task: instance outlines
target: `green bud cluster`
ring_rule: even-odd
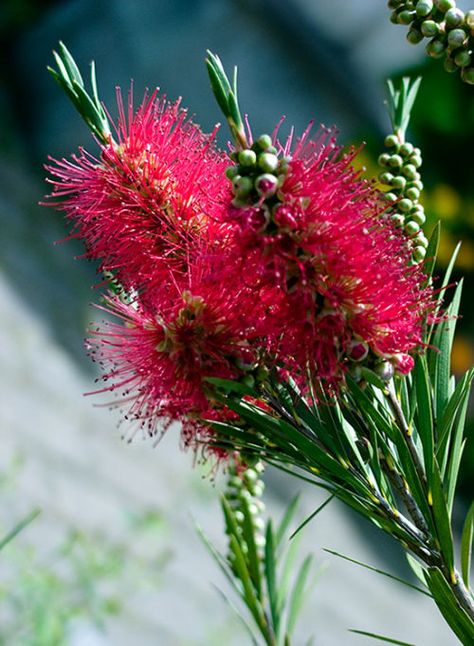
[[[433,58],[444,58],[444,67],[449,72],[460,71],[462,80],[469,84],[474,84],[474,10],[464,12],[456,6],[455,0],[389,0],[388,6],[392,11],[390,20],[396,24],[409,25],[407,40],[414,44],[421,42],[425,38],[430,39],[426,46],[427,54]]]
[[[403,228],[410,241],[412,248],[414,262],[420,262],[425,258],[428,241],[423,232],[422,227],[426,219],[423,206],[419,201],[420,195],[423,188],[419,171],[422,161],[420,150],[410,143],[401,141],[397,135],[391,134],[385,138],[385,145],[390,151],[379,155],[379,165],[383,168],[378,178],[383,184],[389,187],[384,196],[390,204],[387,210],[391,220],[397,228]]]
[[[261,499],[264,491],[264,484],[260,477],[264,469],[263,464],[259,461],[255,462],[252,466],[244,465],[239,459],[238,463],[230,463],[228,471],[228,479],[225,494],[225,498],[233,511],[239,530],[243,536],[246,517],[250,519],[254,541],[260,558],[263,559],[265,543],[263,512],[265,508]],[[239,541],[246,557],[246,540]],[[228,557],[231,565],[235,555],[230,549]],[[228,535],[232,532],[228,526],[225,531]]]
[[[261,201],[274,198],[285,180],[288,170],[288,158],[279,156],[270,136],[265,133],[255,141],[250,148],[232,152],[230,157],[235,163],[227,168],[226,175],[232,182],[232,188],[234,195],[234,206],[241,206],[257,203]]]

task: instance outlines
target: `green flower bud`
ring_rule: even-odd
[[[237,175],[233,181],[233,185],[234,191],[237,197],[242,198],[248,195],[252,191],[253,187],[253,180],[249,177],[244,177]]]
[[[384,143],[386,147],[394,147],[398,145],[399,144],[399,140],[397,136],[393,134],[390,134],[385,138]]]
[[[406,35],[406,40],[407,38],[408,42],[415,45],[419,43],[423,40],[423,35],[419,30],[412,27],[413,28],[410,28]]]
[[[446,57],[443,65],[445,70],[449,73],[453,73],[457,71],[458,67],[455,61],[451,57],[447,56]]]
[[[416,5],[416,13],[418,17],[425,17],[429,15],[433,9],[433,1],[431,0],[420,0]]]
[[[425,258],[426,254],[426,249],[422,246],[416,246],[413,250],[413,258],[416,262],[420,262]]]
[[[465,23],[467,27],[471,30],[473,30],[474,28],[474,10],[471,10],[466,13],[465,18]]]
[[[413,181],[411,182],[409,187],[413,187],[418,189],[420,192],[422,191],[424,186],[422,182],[418,180],[419,181]]]
[[[397,189],[403,190],[405,188],[406,184],[406,179],[402,176],[401,175],[394,177],[394,178],[392,182],[392,186]]]
[[[398,200],[398,196],[394,193],[392,192],[388,192],[384,194],[383,197],[386,201],[393,202],[397,201]]]
[[[411,180],[415,180],[418,173],[417,174],[416,167],[412,164],[406,164],[401,168],[401,172],[407,179]]]
[[[463,23],[465,16],[463,11],[457,8],[451,8],[446,12],[445,17],[446,28],[451,29],[459,26]]]
[[[434,0],[435,5],[438,10],[444,13],[448,11],[450,9],[455,8],[456,5],[455,0]]]
[[[268,150],[272,145],[272,141],[271,137],[267,134],[263,134],[258,138],[256,142],[259,147],[264,151]]]
[[[420,156],[417,156],[415,155],[410,158],[410,164],[414,166],[415,168],[419,168],[422,164],[422,160]]]
[[[395,168],[398,167],[402,166],[403,162],[403,160],[401,156],[397,154],[394,154],[389,157],[388,161],[388,165]]]
[[[394,24],[398,24],[398,13],[395,11],[393,11],[390,15],[389,20]]]
[[[410,212],[410,217],[411,221],[415,222],[420,226],[422,226],[426,221],[426,216],[423,211],[422,213],[421,211],[416,211],[416,212],[412,214]]]
[[[463,81],[469,84],[474,85],[474,67],[466,67],[462,69],[461,73],[461,77]]]
[[[429,242],[428,238],[424,235],[422,231],[421,230],[417,236],[416,235],[415,241],[417,246],[423,246],[424,248],[428,248]]]
[[[390,155],[388,153],[384,153],[378,156],[378,164],[383,167],[385,167],[388,163],[390,159]]]
[[[405,143],[404,143],[400,146],[399,153],[402,157],[406,157],[412,154],[414,149],[413,145],[411,143],[407,142]]]
[[[472,57],[470,52],[466,50],[458,52],[456,55],[454,59],[455,65],[459,67],[466,67],[470,65],[472,60]]]
[[[446,46],[441,39],[435,38],[428,43],[426,47],[426,51],[429,56],[433,58],[439,58],[443,56]]]
[[[265,172],[271,173],[275,171],[278,167],[278,161],[279,163],[278,157],[274,154],[266,152],[259,155],[258,158],[258,164],[261,169]]]
[[[437,36],[440,30],[438,23],[433,20],[425,20],[421,25],[421,32],[423,36],[430,38]]]
[[[394,368],[392,364],[388,361],[384,361],[376,366],[375,369],[376,374],[384,381],[388,382],[393,377],[394,373]]]
[[[400,228],[404,225],[405,221],[405,217],[402,215],[397,213],[397,214],[392,215],[390,218],[391,222],[393,223],[395,227]]]
[[[464,30],[460,28],[452,29],[448,34],[448,43],[451,48],[455,48],[459,47],[463,45],[467,38],[467,34]]]
[[[248,167],[253,166],[256,162],[257,157],[255,151],[251,150],[241,150],[238,155],[239,163],[243,166]]]
[[[405,224],[404,229],[406,234],[411,237],[417,234],[420,230],[420,226],[415,221],[411,220]]]
[[[409,187],[405,192],[406,197],[411,200],[413,201],[417,201],[418,200],[420,196],[420,192],[417,188],[413,187]]]
[[[388,8],[392,9],[396,9],[401,5],[403,0],[389,0],[388,3]]]
[[[398,15],[398,23],[400,24],[404,24],[408,25],[409,24],[413,21],[416,16],[416,15],[415,11],[406,10],[402,10]]]
[[[398,208],[404,213],[408,213],[413,207],[413,203],[410,199],[404,198],[398,203]]]
[[[233,180],[238,173],[238,169],[237,166],[233,165],[226,168],[225,174],[228,179]]]
[[[380,172],[379,178],[380,182],[384,183],[382,184],[390,185],[394,179],[394,175],[391,173],[386,171],[381,173]]]

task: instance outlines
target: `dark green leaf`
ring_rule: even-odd
[[[328,498],[313,512],[304,520],[290,536],[289,539],[292,540],[308,523],[326,507],[334,498],[334,494]]]
[[[22,520],[13,527],[0,541],[0,551],[12,540],[25,528],[42,512],[38,509],[36,509],[31,512]]]
[[[474,531],[474,502],[472,502],[467,514],[466,517],[463,528],[461,542],[461,567],[462,577],[465,585],[469,590],[470,586],[470,574]]]
[[[331,549],[323,548],[325,552],[329,553],[343,559],[360,566],[365,568],[378,574],[380,574],[398,582],[412,589],[431,597],[430,593],[425,590],[406,581],[398,577],[387,572],[369,565],[357,560],[344,555]]]
[[[434,425],[433,416],[432,399],[429,380],[428,368],[425,356],[419,356],[416,361],[414,371],[414,387],[417,398],[416,412],[414,417],[417,430],[422,446],[426,477],[428,482],[428,486],[430,486],[432,477],[434,453]]]
[[[459,605],[451,587],[444,577],[441,571],[437,568],[432,567],[427,570],[427,582],[437,605],[449,625],[463,644],[469,645],[474,643],[474,623]]]
[[[415,646],[414,644],[398,640],[377,634],[365,631],[353,629],[349,629],[349,633],[350,632],[375,639],[381,641],[402,646]]]
[[[432,499],[433,511],[440,548],[450,573],[454,573],[453,539],[448,508],[445,494],[438,465],[435,459],[434,464],[432,484]]]
[[[278,549],[289,526],[294,516],[299,500],[299,495],[296,495],[292,500],[287,507],[283,516],[275,532],[275,547],[278,551]]]
[[[275,542],[271,519],[267,524],[265,540],[265,551],[264,568],[271,614],[275,635],[278,636],[280,619],[279,614],[279,606],[280,606],[276,575],[276,565]]]
[[[312,556],[308,555],[304,560],[297,575],[293,589],[290,597],[288,609],[288,634],[292,633],[298,616],[306,597],[305,590],[312,563]]]
[[[243,521],[241,525],[242,529],[242,535],[247,548],[246,553],[250,575],[257,595],[261,600],[262,596],[262,587],[260,561],[255,540],[255,530],[252,516],[250,512],[248,499],[243,497],[240,503],[240,507],[243,513]]]

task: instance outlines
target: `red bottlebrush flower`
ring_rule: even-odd
[[[413,363],[393,357],[406,357],[422,345],[423,326],[434,306],[422,269],[410,262],[412,251],[405,236],[383,217],[384,207],[374,185],[362,180],[351,164],[357,151],[342,152],[330,131],[323,130],[311,141],[308,129],[294,147],[289,142],[283,147],[275,138],[270,152],[260,152],[258,140],[251,146],[256,155],[255,167],[246,172],[251,181],[234,180],[234,200],[225,217],[234,232],[229,272],[241,273],[246,284],[253,284],[256,290],[272,289],[273,301],[259,327],[267,338],[267,347],[282,365],[304,377],[308,366],[314,379],[322,379],[335,384],[353,363],[362,362],[371,367],[384,359],[393,360],[398,371],[406,374]],[[264,196],[259,188],[262,178],[269,182],[268,172],[259,175],[271,163],[273,176],[279,188],[275,195]]]
[[[153,284],[158,287],[164,274],[171,270],[184,272],[195,241],[205,229],[206,237],[212,233],[212,222],[230,192],[223,177],[228,158],[214,148],[214,134],[205,136],[198,126],[190,121],[178,102],[171,104],[155,93],[145,99],[134,114],[131,92],[126,110],[118,91],[119,118],[116,127],[116,140],[101,146],[100,156],[96,158],[83,150],[70,161],[63,159],[47,167],[52,177],[53,191],[51,197],[58,198],[57,207],[64,211],[73,225],[72,235],[85,241],[87,257],[100,260],[100,271],[111,271],[126,288],[139,288]]]
[[[120,320],[95,329],[87,344],[91,357],[100,364],[104,372],[102,379],[107,384],[98,392],[113,391],[119,394],[118,407],[128,407],[126,417],[135,420],[152,435],[156,434],[159,421],[166,426],[173,421],[183,422],[183,441],[190,445],[198,434],[206,436],[210,433],[202,419],[225,419],[228,414],[208,399],[206,377],[234,379],[243,375],[243,368],[254,360],[255,351],[251,347],[252,330],[248,326],[246,315],[253,305],[250,300],[250,294],[228,294],[217,284],[190,271],[186,284],[168,285],[168,300],[161,295],[159,307],[154,310],[148,301],[144,307],[138,300],[128,305],[115,297],[108,298],[106,309]]]

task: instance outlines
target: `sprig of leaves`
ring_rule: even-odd
[[[59,85],[64,90],[79,113],[88,126],[101,143],[106,144],[110,142],[111,134],[108,118],[99,98],[97,86],[94,60],[91,63],[90,79],[92,94],[87,91],[80,71],[73,57],[64,44],[60,40],[58,50],[53,52],[57,69],[48,66],[48,70]]]
[[[228,538],[228,551],[226,555],[220,554],[199,527],[198,531],[205,545],[225,576],[247,613],[248,617],[223,593],[222,594],[243,622],[254,644],[259,644],[258,634],[268,646],[290,646],[298,617],[311,587],[312,556],[306,556],[294,575],[297,552],[297,541],[287,541],[287,534],[297,508],[297,498],[290,503],[276,528],[270,518],[266,523],[262,533],[250,508],[255,506],[255,501],[246,487],[245,478],[240,474],[240,495],[236,496],[237,481],[234,475],[231,486],[220,499]]]
[[[234,67],[232,83],[229,80],[219,57],[208,50],[207,53],[206,64],[212,89],[215,97],[227,121],[233,137],[238,148],[244,149],[248,148],[248,144],[238,102],[237,85],[237,67]]]

